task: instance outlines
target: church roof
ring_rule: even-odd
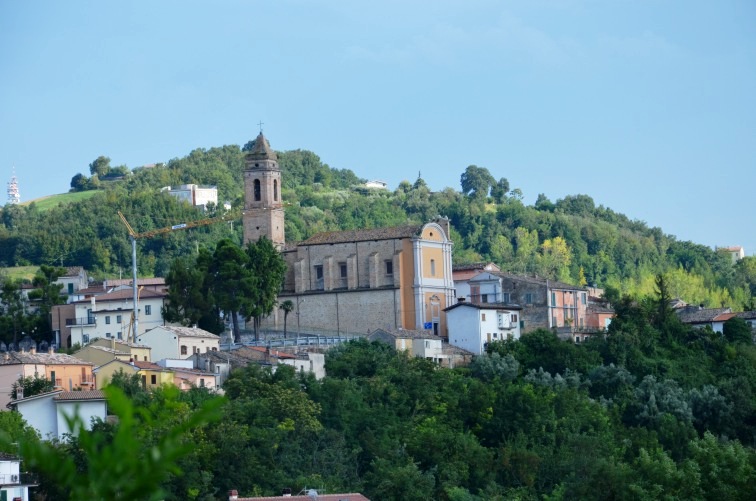
[[[261,131],[255,140],[252,150],[247,154],[247,158],[254,160],[277,160],[277,155],[270,147],[269,143]]]
[[[406,238],[410,238],[419,235],[424,225],[407,225],[403,226],[369,229],[362,229],[341,231],[325,232],[316,234],[304,241],[299,243],[299,245],[317,245],[376,240],[388,240]]]

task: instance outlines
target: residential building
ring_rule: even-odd
[[[14,455],[3,452],[0,452],[0,500],[5,501],[15,500],[22,501],[30,501],[29,491],[29,487],[34,487],[38,485],[37,481],[33,476],[26,472],[21,472],[21,460]]]
[[[451,304],[454,294],[451,262],[452,244],[449,238],[449,220],[441,217],[426,224],[395,227],[320,233],[296,244],[285,245],[283,202],[280,195],[281,175],[276,155],[261,132],[246,158],[245,183],[244,242],[254,242],[264,235],[282,252],[287,265],[287,275],[278,301],[291,300],[295,307],[293,312],[297,330],[363,334],[376,328],[426,329],[445,337],[446,327],[443,309]],[[264,322],[265,327],[282,329],[284,313],[277,308]]]
[[[173,382],[181,391],[186,391],[194,387],[207,389],[213,391],[219,388],[219,375],[215,373],[195,368],[194,361],[191,357],[188,359],[163,359],[157,364],[163,367],[169,369],[173,372],[174,376]]]
[[[469,298],[458,294],[458,297],[465,297],[466,301],[473,304],[515,304],[521,306],[520,329],[523,334],[539,328],[560,329],[568,333],[576,330],[581,331],[586,329],[586,312],[588,301],[588,294],[585,288],[535,276],[493,271],[484,271],[469,279],[470,293]]]
[[[676,309],[675,312],[682,323],[690,325],[696,328],[704,328],[708,326],[716,332],[722,333],[724,322],[732,316],[730,315],[732,311],[729,307],[723,308],[704,308],[702,304],[699,306],[688,306]]]
[[[198,206],[204,208],[211,203],[217,207],[218,202],[216,186],[205,186],[193,184],[184,184],[173,188],[169,186],[162,188],[160,192],[165,192],[178,199],[186,202],[194,206]]]
[[[78,391],[70,391],[56,390],[51,392],[44,393],[11,401],[10,405],[21,414],[26,422],[40,433],[41,438],[62,440],[66,434],[76,434],[77,430],[70,427],[69,418],[78,417],[83,428],[90,429],[93,418],[105,420],[107,413],[107,403],[104,393],[100,390]]]
[[[388,344],[398,351],[406,351],[414,356],[431,360],[441,366],[450,368],[467,365],[472,359],[473,353],[447,343],[444,338],[434,335],[427,331],[421,330],[389,329],[376,329],[367,336],[367,340]]]
[[[247,497],[240,497],[235,489],[228,492],[228,501],[274,501],[278,500],[293,501],[371,501],[362,494],[356,493],[326,494],[319,493],[314,489],[305,489],[299,494],[292,494],[291,489],[284,488],[281,496]]]
[[[734,264],[741,259],[745,257],[745,252],[743,246],[730,246],[728,247],[717,247],[716,251],[725,253],[730,255],[732,263]]]
[[[131,336],[133,305],[133,288],[126,287],[114,291],[92,296],[87,299],[78,300],[68,305],[52,308],[53,330],[59,330],[62,343],[69,348],[77,343],[82,347],[97,338],[111,338],[126,340]],[[166,293],[143,289],[139,293],[139,322],[138,326],[140,334],[164,323],[162,313]],[[69,310],[73,306],[73,313]],[[60,324],[62,319],[65,325]]]
[[[152,360],[173,359],[185,359],[196,353],[201,353],[219,350],[220,336],[196,327],[189,327],[164,325],[149,330],[138,336],[137,343],[151,347]]]
[[[121,340],[117,340],[114,338],[101,338],[91,341],[90,345],[93,345],[107,347],[119,352],[126,352],[130,354],[130,359],[145,361],[152,361],[151,353],[151,349],[149,346],[143,345],[128,341]]]
[[[476,263],[453,265],[453,281],[455,289],[455,297],[462,298],[470,298],[471,294],[469,280],[482,272],[497,272],[502,270],[493,262],[480,262]]]
[[[84,268],[80,266],[75,266],[66,268],[66,274],[58,278],[55,283],[62,285],[61,293],[68,295],[70,303],[70,299],[74,293],[89,286],[88,274]]]
[[[446,309],[449,326],[449,343],[478,355],[484,354],[487,344],[493,341],[510,340],[516,340],[520,338],[521,331],[520,320],[522,308],[518,305],[489,303],[479,304],[470,303],[463,298],[459,298],[458,303]]]
[[[174,384],[174,374],[172,370],[158,365],[151,362],[137,361],[125,361],[114,359],[94,369],[94,373],[99,387],[106,387],[115,374],[122,371],[127,375],[139,374],[143,388],[148,389],[155,388],[167,384]]]
[[[85,361],[90,362],[96,367],[100,366],[110,361],[115,359],[127,362],[132,359],[131,353],[126,351],[120,351],[111,347],[90,344],[72,354],[72,356]]]
[[[71,391],[75,389],[89,390],[95,388],[93,373],[93,364],[66,354],[49,352],[50,353],[39,353],[33,349],[28,352],[7,352],[0,354],[0,408],[5,407],[10,400],[12,385],[22,377],[35,377],[45,378],[53,382],[53,386],[58,389]]]

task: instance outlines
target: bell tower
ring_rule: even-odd
[[[281,198],[281,173],[278,165],[276,153],[272,149],[261,131],[255,140],[253,149],[245,157],[244,183],[245,189],[243,223],[243,232],[244,244],[251,242],[257,242],[262,236],[266,236],[274,245],[279,250],[283,248],[285,241],[283,204]]]

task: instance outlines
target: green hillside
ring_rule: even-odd
[[[449,217],[453,227],[454,263],[492,260],[508,271],[537,274],[573,283],[610,287],[631,295],[646,295],[654,291],[654,275],[667,273],[672,294],[691,302],[744,309],[750,306],[756,290],[756,266],[750,257],[733,266],[728,257],[706,246],[686,242],[595,203],[589,195],[579,194],[552,201],[541,193],[534,205],[524,205],[521,190],[510,187],[506,177],[496,180],[483,166],[460,167],[462,185],[432,192],[422,178],[402,182],[395,191],[364,189],[364,180],[348,169],[332,169],[311,151],[295,150],[278,153],[282,176],[282,196],[286,203],[286,241],[299,241],[321,231],[377,227],[424,222],[439,214]],[[192,183],[218,186],[219,201],[230,201],[235,209],[242,207],[244,155],[249,143],[244,148],[234,145],[193,151],[164,165],[137,169],[124,176],[124,167],[117,167],[118,181],[103,181],[78,175],[78,192],[46,198],[24,206],[5,206],[0,227],[0,263],[8,266],[59,263],[84,266],[95,275],[116,274],[131,264],[130,247],[126,230],[116,213],[121,210],[138,233],[215,215],[213,210],[206,214],[158,191],[162,186]],[[212,248],[221,237],[242,243],[240,224],[218,224],[138,241],[140,275],[164,276],[174,258],[195,252],[198,247]],[[102,171],[111,176],[114,170],[105,165]]]
[[[82,192],[78,192],[66,193],[48,196],[24,202],[19,205],[26,206],[34,203],[39,211],[45,211],[62,204],[69,204],[86,200],[97,194],[97,191],[86,191]]]

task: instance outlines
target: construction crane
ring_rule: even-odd
[[[240,214],[236,212],[230,212],[220,217],[203,219],[138,233],[132,227],[122,213],[118,211],[119,216],[128,230],[132,245],[132,263],[133,285],[133,312],[132,335],[135,342],[138,334],[138,305],[139,297],[137,285],[137,266],[136,243],[136,239],[148,238],[175,231],[187,229],[214,224],[219,222],[223,222],[239,218]]]

